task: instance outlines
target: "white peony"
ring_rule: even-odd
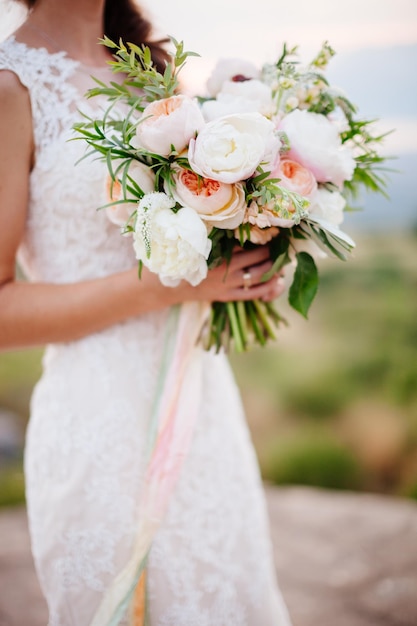
[[[260,70],[253,64],[244,60],[236,58],[230,58],[228,59],[219,59],[212,73],[207,82],[207,89],[210,96],[215,97],[221,90],[225,81],[231,80],[235,77],[241,79],[245,79],[260,78]]]
[[[189,141],[204,125],[204,119],[198,104],[192,99],[183,95],[178,95],[152,102],[145,107],[136,129],[136,136],[131,140],[132,147],[143,148],[158,155],[167,156],[172,152],[172,145],[179,154],[187,147]]]
[[[288,137],[290,144],[289,158],[293,159],[312,171],[318,182],[331,182],[341,188],[345,180],[351,180],[356,165],[351,148],[342,145],[337,126],[323,115],[309,112],[305,110],[295,110],[284,117],[280,124],[280,130],[284,131]]]
[[[141,261],[151,271],[158,274],[161,281],[165,286],[176,287],[182,279],[194,286],[201,282],[207,275],[207,261],[211,248],[211,242],[207,235],[206,227],[194,210],[188,207],[183,207],[176,212],[172,210],[175,205],[175,200],[169,197],[164,193],[155,192],[144,196],[139,203],[134,235],[134,247],[137,259]]]
[[[254,79],[241,82],[225,81],[215,100],[209,100],[203,103],[202,108],[203,115],[206,121],[211,121],[222,116],[234,113],[254,112],[258,112],[268,117],[272,116],[274,108],[271,91],[267,85],[259,80]]]
[[[339,192],[334,192],[320,187],[315,193],[311,200],[311,204],[309,210],[310,214],[323,219],[327,222],[337,226],[343,222],[344,216],[344,209],[347,201],[344,198]]]
[[[205,125],[196,138],[190,141],[188,157],[192,169],[203,177],[227,183],[234,183],[248,178],[253,175],[257,167],[266,159],[272,163],[276,159],[281,144],[275,133],[275,125],[259,113],[244,113],[225,116]]]

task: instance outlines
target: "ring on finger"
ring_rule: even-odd
[[[250,271],[249,270],[245,270],[243,273],[242,277],[243,281],[243,289],[248,290],[252,285],[252,276]]]

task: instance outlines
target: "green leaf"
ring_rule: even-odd
[[[292,307],[307,319],[310,306],[316,294],[318,287],[318,272],[313,258],[307,252],[301,252],[296,255],[297,261],[297,266],[295,272],[293,281],[289,291],[289,302]]]
[[[276,258],[274,262],[269,271],[263,274],[261,278],[261,282],[266,282],[272,279],[279,271],[283,266],[289,262],[289,258],[287,252],[285,252]]]

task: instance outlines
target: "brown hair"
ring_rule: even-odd
[[[145,18],[141,10],[135,0],[106,0],[104,11],[104,33],[113,41],[118,42],[120,38],[126,43],[145,44],[150,48],[152,58],[159,71],[163,72],[167,63],[169,62],[170,57],[165,48],[168,39],[156,40],[153,39],[153,29],[149,20]],[[36,0],[23,0],[24,4],[31,8],[36,4]]]
[[[104,21],[104,26],[105,34],[111,39],[117,43],[121,37],[125,43],[129,42],[137,44],[146,44],[150,49],[153,61],[160,71],[164,71],[166,64],[169,60],[169,56],[164,47],[168,39],[153,41],[153,29],[149,20],[145,18],[138,6],[134,0],[106,0],[105,4]]]

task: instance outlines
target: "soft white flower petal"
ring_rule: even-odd
[[[207,259],[211,249],[211,242],[207,235],[207,230],[204,224],[195,211],[188,207],[183,207],[176,212],[172,210],[175,205],[175,200],[162,193],[147,194],[139,203],[137,218],[134,235],[134,248],[138,259],[142,261],[147,268],[158,274],[162,283],[168,286],[175,286],[182,280],[187,280],[190,284],[196,285],[207,276]],[[150,247],[150,255],[147,254],[147,240]]]
[[[235,183],[250,177],[262,161],[268,149],[275,134],[275,127],[273,123],[259,113],[245,113],[241,114],[228,115],[205,125],[195,140],[191,140],[188,153],[190,164],[193,170],[204,177],[227,183]]]
[[[270,88],[264,83],[255,79],[242,82],[226,81],[223,85],[215,100],[206,101],[202,106],[202,111],[205,119],[208,121],[230,114],[249,112],[258,112],[268,117],[272,116],[274,107]]]
[[[309,210],[311,215],[324,220],[338,226],[343,222],[344,216],[344,209],[346,205],[346,200],[339,192],[326,190],[328,189],[321,188],[317,190],[311,200],[311,204]]]
[[[243,77],[247,79],[255,78],[259,78],[260,74],[260,70],[252,63],[238,58],[221,58],[218,61],[212,73],[207,82],[207,89],[210,95],[214,97],[219,93],[225,81],[231,80],[235,76]]]
[[[341,188],[346,180],[351,180],[356,165],[351,148],[342,145],[337,125],[323,115],[297,109],[284,117],[280,124],[280,130],[284,131],[288,137],[290,145],[289,157],[300,163],[312,171],[318,182],[331,182]]]

